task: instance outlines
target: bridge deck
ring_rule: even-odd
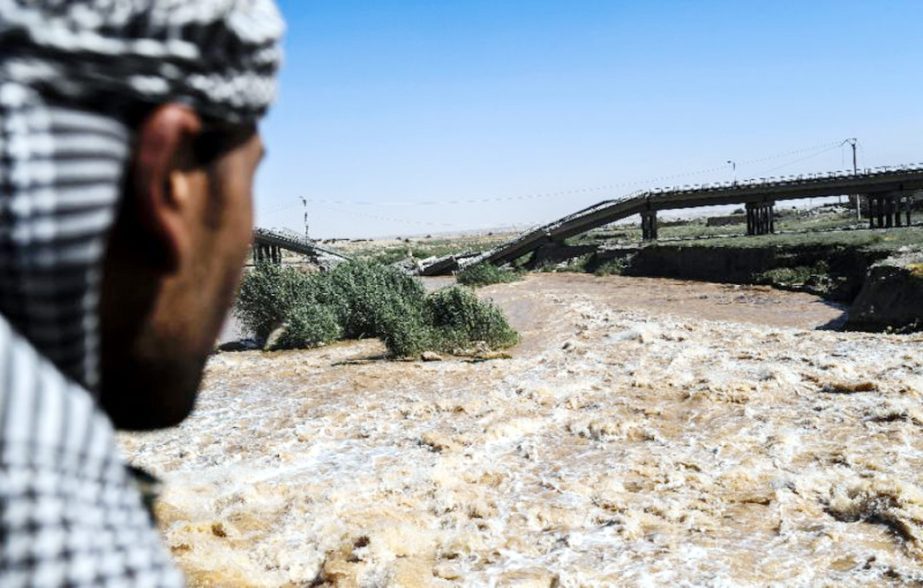
[[[849,172],[835,172],[803,175],[784,178],[764,178],[725,183],[657,189],[615,200],[606,200],[526,233],[507,243],[472,259],[470,263],[486,262],[496,264],[506,263],[530,252],[551,240],[561,240],[643,212],[732,204],[771,203],[776,201],[849,194],[904,193],[923,189],[923,166],[906,166],[897,168],[878,168],[857,173]]]
[[[260,245],[274,247],[278,247],[299,254],[312,256],[321,253],[344,260],[349,259],[342,254],[319,246],[313,242],[302,237],[266,229],[256,228],[253,233],[253,244],[255,247]]]

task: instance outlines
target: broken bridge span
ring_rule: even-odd
[[[288,251],[316,259],[326,257],[333,260],[346,261],[348,257],[335,251],[318,246],[315,242],[299,235],[285,231],[260,228],[255,228],[253,232],[252,255],[254,265],[265,261],[281,265],[282,259],[282,251]]]
[[[437,259],[417,270],[419,275],[428,276],[446,274],[465,266],[481,263],[500,265],[508,263],[541,247],[635,215],[640,215],[643,240],[657,239],[657,213],[661,211],[719,205],[745,205],[748,235],[760,235],[774,232],[774,204],[779,201],[829,196],[858,195],[867,201],[869,228],[891,228],[910,224],[912,203],[918,191],[923,190],[923,164],[867,169],[858,172],[848,171],[806,174],[796,176],[763,178],[729,182],[657,189],[632,194],[623,198],[603,201],[525,233],[508,242],[486,252],[460,260],[450,256]]]

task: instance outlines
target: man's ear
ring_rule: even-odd
[[[185,222],[183,212],[191,197],[191,187],[184,172],[192,152],[192,143],[201,130],[202,124],[198,115],[187,107],[179,104],[167,104],[158,107],[149,114],[140,125],[136,140],[135,155],[132,164],[132,194],[140,225],[148,230],[154,239],[154,258],[165,265],[164,270],[174,271],[192,244],[189,229]]]

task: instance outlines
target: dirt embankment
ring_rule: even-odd
[[[620,274],[631,276],[664,277],[738,284],[766,284],[781,288],[813,293],[831,301],[851,305],[844,327],[850,330],[879,331],[888,329],[911,331],[923,329],[923,297],[921,291],[923,281],[909,264],[899,258],[889,258],[890,252],[835,245],[792,247],[715,247],[668,245],[658,245],[631,249],[601,250],[592,256],[585,267],[592,272],[612,262],[620,263]]]
[[[846,327],[851,330],[868,331],[876,331],[886,327],[895,328],[906,331],[916,331],[923,330],[923,264],[904,263],[894,260],[888,260],[872,267],[861,291],[852,304],[848,321]]]
[[[623,275],[661,277],[741,284],[752,284],[772,270],[825,267],[831,283],[825,290],[816,289],[812,293],[822,295],[827,299],[839,302],[850,302],[859,294],[870,266],[888,256],[888,252],[873,252],[834,246],[822,246],[791,248],[769,247],[712,247],[669,245],[659,245],[629,250],[601,251],[588,266],[593,269],[612,259],[621,258],[627,260]]]

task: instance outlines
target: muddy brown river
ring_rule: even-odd
[[[219,354],[211,359],[199,405],[191,418],[172,431],[121,436],[126,456],[161,476],[167,484],[158,509],[163,535],[193,586],[674,586],[785,586],[901,585],[923,583],[923,337],[817,330],[838,320],[842,311],[808,295],[755,288],[665,280],[540,273],[520,282],[480,290],[503,307],[524,338],[507,359],[485,361],[393,362],[380,359],[383,348],[375,341],[345,343],[311,351]]]

